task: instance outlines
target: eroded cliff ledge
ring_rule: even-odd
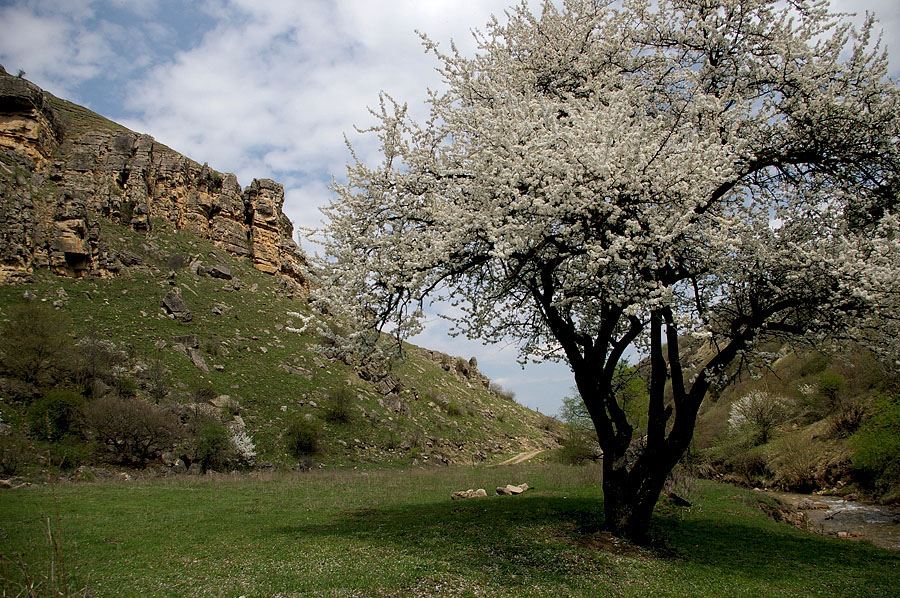
[[[24,79],[11,76],[0,66],[0,283],[11,281],[42,267],[66,276],[109,275],[119,269],[115,256],[104,250],[101,233],[103,221],[111,221],[147,232],[157,223],[165,222],[208,239],[229,253],[249,259],[258,270],[285,277],[297,290],[305,288],[305,255],[292,239],[293,226],[282,210],[284,199],[283,186],[269,179],[255,180],[243,189],[233,174],[222,174],[197,163],[142,134],[135,133],[84,108],[57,98]]]

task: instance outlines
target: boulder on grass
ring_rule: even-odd
[[[510,484],[504,487],[497,487],[495,492],[499,495],[517,495],[522,493],[529,489],[528,483],[523,483],[517,486]]]

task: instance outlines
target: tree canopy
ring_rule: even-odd
[[[750,0],[625,1],[569,0],[561,8],[547,1],[537,16],[522,3],[478,33],[479,52],[467,58],[422,36],[427,50],[437,57],[446,90],[430,92],[430,117],[416,123],[402,104],[385,95],[374,113],[383,162],[372,167],[355,158],[327,213],[319,304],[354,330],[342,340],[348,345],[371,343],[385,326],[400,336],[414,331],[429,298],[450,299],[460,312],[451,318],[466,335],[491,341],[517,339],[524,358],[563,359],[569,364],[604,451],[604,488],[607,525],[617,533],[642,538],[665,477],[690,443],[699,406],[710,387],[761,343],[775,339],[852,337],[871,340],[886,353],[896,350],[896,311],[900,257],[897,210],[900,193],[900,91],[887,76],[887,56],[872,35],[872,16],[857,31],[822,2]],[[650,357],[647,435],[639,440],[614,391],[615,369],[630,346]],[[706,344],[705,359],[686,372],[679,348],[688,336]]]

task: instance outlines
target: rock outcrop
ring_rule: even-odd
[[[243,190],[233,174],[220,174],[206,165],[201,165],[159,143],[148,135],[134,133],[81,107],[59,100],[23,78],[10,76],[0,67],[0,266],[0,283],[42,267],[63,275],[80,276],[89,273],[108,275],[116,272],[119,261],[104,250],[100,235],[102,221],[110,220],[140,231],[149,231],[160,221],[198,234],[233,255],[248,258],[258,270],[282,276],[294,286],[305,287],[305,255],[292,239],[293,226],[282,211],[284,200],[283,186],[269,179],[255,180]]]

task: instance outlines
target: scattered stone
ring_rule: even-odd
[[[505,487],[497,487],[495,492],[499,495],[517,495],[526,491],[530,488],[527,483],[523,483],[517,486],[510,484]]]
[[[216,371],[221,372],[225,370],[225,366],[220,364],[215,364],[212,368]]]
[[[141,257],[136,254],[126,250],[120,252],[118,257],[120,262],[125,266],[133,266],[141,264]]]
[[[461,491],[455,492],[450,496],[452,500],[475,498],[487,497],[487,493],[485,489],[480,488],[476,490],[470,489],[465,491]]]
[[[828,509],[828,505],[824,503],[819,502],[815,502],[808,498],[804,498],[797,503],[797,508],[801,510],[819,510]]]
[[[232,403],[232,398],[228,395],[223,394],[218,396],[215,398],[210,400],[210,403],[214,406],[220,409],[224,408]]]
[[[283,363],[281,363],[280,366],[283,370],[291,374],[295,375],[299,375],[309,379],[312,378],[312,373],[302,368]]]
[[[191,360],[194,365],[201,371],[205,373],[209,373],[209,368],[201,352],[196,348],[188,348],[188,353]]]
[[[175,343],[179,343],[183,345],[188,348],[199,348],[199,340],[198,335],[194,334],[190,334],[186,335],[173,336],[171,340]]]
[[[266,354],[268,351],[267,347],[263,346],[262,346],[258,349],[264,354]]]
[[[162,304],[169,314],[175,318],[183,322],[188,322],[192,320],[192,315],[177,289],[173,289],[168,292],[163,300]]]
[[[221,264],[217,264],[207,268],[206,272],[210,277],[228,280],[232,280],[232,274],[230,270],[227,266]]]

